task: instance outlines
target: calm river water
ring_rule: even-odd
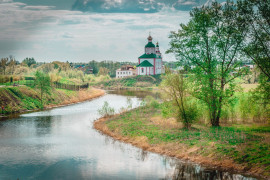
[[[202,167],[196,164],[182,161],[153,153],[143,151],[140,149],[127,144],[116,141],[111,138],[101,134],[93,128],[93,121],[100,117],[97,110],[101,108],[105,100],[117,110],[127,106],[127,96],[131,97],[134,107],[140,105],[140,99],[144,94],[137,96],[133,93],[126,92],[121,95],[109,92],[105,96],[83,103],[53,109],[45,111],[24,114],[16,118],[0,121],[0,179],[18,179],[23,180],[28,179],[49,180],[72,179],[76,180],[81,179],[163,179],[225,179],[248,180],[255,179],[242,176],[243,175],[229,173]]]

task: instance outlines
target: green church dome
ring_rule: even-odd
[[[155,45],[151,42],[147,42],[149,43],[145,45],[146,49],[148,47],[154,47],[155,49]]]

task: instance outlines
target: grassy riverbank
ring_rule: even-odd
[[[173,118],[163,118],[158,104],[152,104],[129,111],[111,118],[103,118],[95,122],[95,128],[108,135],[122,141],[130,143],[143,149],[183,159],[188,159],[203,164],[234,171],[238,171],[262,177],[270,177],[270,127],[252,124],[245,125],[237,124],[227,127],[224,125],[218,128],[212,128],[199,124],[195,124],[191,130],[187,130],[183,129],[181,123],[179,123]]]
[[[16,87],[0,87],[0,98],[1,106],[4,106],[5,109],[4,112],[6,114],[17,112],[23,112],[29,110],[35,110],[39,109],[55,107],[61,105],[65,105],[85,101],[102,95],[105,93],[103,90],[91,88],[87,90],[78,91],[74,91],[59,89],[53,89],[49,94],[44,96],[42,105],[40,99],[40,94],[39,90],[25,86],[20,86]]]
[[[162,80],[160,75],[156,75],[154,76],[133,76],[124,78],[120,78],[116,79],[117,78],[102,81],[93,83],[89,83],[91,84],[98,87],[108,89],[148,89],[152,89],[158,86]]]

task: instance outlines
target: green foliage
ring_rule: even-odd
[[[110,70],[104,67],[100,67],[98,72],[98,76],[102,75],[105,76],[109,74]]]
[[[24,63],[29,67],[32,65],[37,63],[33,57],[31,58],[27,58],[29,57],[26,58],[21,62]]]
[[[157,100],[151,96],[146,96],[145,99],[146,105],[150,106],[154,108],[159,108],[159,104]]]
[[[44,92],[46,94],[50,94],[51,89],[50,78],[49,76],[41,72],[37,71],[35,75],[35,87],[40,90],[40,98],[42,105],[43,103],[43,96]]]
[[[107,101],[105,101],[104,104],[101,109],[98,110],[99,114],[103,117],[106,117],[114,115],[115,111],[114,108],[110,107]]]
[[[3,75],[7,74],[6,73],[6,67],[8,62],[8,58],[1,58],[0,63],[0,68],[3,72]]]
[[[173,117],[175,112],[175,107],[172,105],[174,104],[168,101],[166,101],[160,105],[161,110],[162,114],[163,117],[166,118]]]
[[[221,115],[222,107],[228,103],[229,98],[233,96],[235,87],[233,81],[236,77],[246,73],[244,68],[240,69],[240,65],[243,58],[241,55],[241,47],[243,44],[247,30],[245,25],[240,27],[236,21],[235,21],[239,16],[235,10],[237,6],[232,2],[227,0],[227,3],[223,5],[214,1],[211,6],[204,6],[200,8],[195,8],[190,12],[191,19],[187,25],[182,24],[180,25],[181,29],[176,32],[172,32],[170,36],[171,40],[170,44],[171,46],[167,53],[174,53],[182,65],[194,65],[195,67],[192,71],[193,75],[191,80],[193,89],[192,95],[204,102],[208,106],[210,119],[212,126],[219,126],[219,122]],[[230,88],[225,88],[226,85]]]
[[[126,79],[126,81],[124,83],[125,86],[130,87],[134,87],[134,85],[135,85],[137,81],[134,79]]]
[[[125,78],[113,79],[108,79],[102,80],[98,82],[95,82],[92,84],[97,85],[103,85],[106,87],[150,87],[154,85],[155,86],[159,85],[161,81],[161,77],[160,75],[156,75],[154,76],[134,76]]]
[[[165,95],[164,99],[167,100],[171,100],[174,106],[174,110],[170,110],[175,112],[173,116],[177,118],[177,120],[183,122],[185,128],[190,129],[191,125],[197,118],[198,113],[196,104],[193,100],[193,98],[189,96],[189,87],[188,80],[184,78],[184,75],[180,73],[173,74],[171,73],[167,73],[163,78],[161,85],[162,88],[165,93]]]
[[[243,50],[249,58],[253,60],[264,75],[270,78],[270,50],[269,46],[270,38],[270,14],[269,16],[270,8],[270,0],[238,0],[238,7],[239,13],[241,18],[237,19],[240,27],[244,24],[247,26],[249,31],[246,37],[246,43]]]
[[[33,77],[25,77],[25,80],[35,80],[35,78]]]

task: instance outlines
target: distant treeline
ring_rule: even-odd
[[[88,63],[70,63],[71,67],[82,70],[83,71],[88,74],[95,74],[95,75],[99,73],[99,69],[101,68],[105,68],[108,69],[108,70],[110,77],[115,77],[116,75],[116,70],[120,68],[122,65],[126,65],[126,64],[134,66],[136,66],[139,64],[136,62],[121,62],[107,61],[107,60],[99,62],[94,60],[93,60]]]

